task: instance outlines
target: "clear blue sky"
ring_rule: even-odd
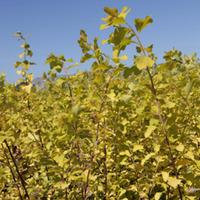
[[[116,7],[120,9],[124,6],[129,6],[132,10],[128,17],[128,21],[132,24],[132,20],[136,17],[144,17],[149,14],[154,19],[154,23],[145,30],[141,37],[145,44],[154,44],[154,51],[158,56],[160,61],[164,52],[174,47],[183,51],[183,53],[188,54],[195,52],[199,55],[200,45],[200,0],[169,0],[165,1],[161,0],[0,0],[0,71],[5,73],[8,80],[14,82],[17,78],[13,65],[16,60],[18,55],[22,51],[19,47],[20,44],[13,35],[16,31],[20,31],[29,36],[28,39],[34,53],[33,61],[37,63],[33,71],[36,78],[49,68],[44,63],[44,62],[49,53],[53,52],[57,54],[63,54],[67,57],[79,61],[81,54],[77,41],[80,29],[84,29],[88,33],[90,40],[97,36],[101,39],[105,39],[107,31],[100,31],[99,26],[101,23],[101,18],[105,16],[103,10],[104,6]],[[90,67],[84,64],[83,69]]]

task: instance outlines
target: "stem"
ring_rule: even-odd
[[[16,171],[20,180],[25,193],[25,196],[30,200],[30,198],[28,192],[26,188],[25,181],[20,173],[19,169],[18,168],[17,163],[14,157],[8,144],[7,140],[4,140],[4,142],[8,150],[12,160],[16,169]]]
[[[95,146],[98,146],[99,142],[99,133],[100,123],[98,120],[96,132],[96,137]],[[110,83],[113,77],[112,75],[111,75],[108,81],[105,86],[105,87],[104,95],[106,95],[108,91]],[[105,105],[105,100],[102,100],[99,111],[97,112],[101,113],[103,109],[104,103]]]
[[[86,182],[84,187],[83,194],[83,199],[86,200],[87,198],[87,192],[89,184],[89,182],[90,170],[88,170]]]
[[[164,134],[167,145],[169,150],[170,158],[172,162],[172,166],[175,173],[175,175],[177,179],[179,178],[175,163],[172,152],[169,140],[168,135],[165,128],[166,120],[163,118],[162,111],[160,104],[160,103],[157,97],[157,93],[153,80],[153,76],[152,76],[148,67],[146,67],[146,70],[148,74],[150,80],[151,86],[151,91],[153,96],[154,96],[156,104],[158,109],[158,113],[159,119],[162,125],[162,130]],[[147,53],[139,37],[137,32],[127,23],[126,24],[131,31],[132,31],[136,38],[144,56],[148,56],[148,51]],[[178,190],[180,199],[182,200],[183,198],[183,197],[180,185],[178,185]]]
[[[107,189],[108,191],[107,177],[108,172],[106,163],[107,159],[107,148],[105,143],[104,148],[104,179],[105,177],[104,184],[104,200],[108,199],[107,198]]]
[[[19,194],[19,198],[22,200],[23,200],[22,194],[21,193],[20,188],[17,181],[15,177],[15,175],[13,171],[12,167],[10,163],[9,158],[3,145],[2,143],[1,147],[2,146],[4,154],[6,158],[7,163],[11,173],[16,186]]]

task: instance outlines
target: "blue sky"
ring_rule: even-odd
[[[15,32],[20,31],[26,35],[34,53],[33,60],[37,64],[33,70],[35,77],[40,76],[43,72],[48,70],[48,66],[44,64],[46,58],[52,51],[56,54],[63,54],[68,58],[72,58],[78,62],[82,53],[77,43],[80,29],[86,30],[91,41],[96,35],[101,40],[106,38],[108,32],[98,30],[101,23],[101,18],[105,16],[103,9],[105,6],[116,7],[120,9],[124,6],[129,6],[132,10],[128,17],[129,24],[133,24],[134,17],[144,17],[149,14],[154,19],[154,23],[145,30],[141,36],[144,44],[154,44],[154,51],[161,61],[164,52],[174,47],[181,50],[183,53],[188,54],[195,52],[199,55],[200,43],[200,27],[199,23],[200,17],[200,0],[169,0],[165,1],[161,0],[72,0],[0,0],[0,73],[3,72],[6,74],[8,80],[12,82],[16,80],[18,76],[15,72],[13,65],[18,58],[18,55],[21,51],[20,44],[13,35]],[[85,69],[89,68],[89,64],[84,64],[80,69]]]

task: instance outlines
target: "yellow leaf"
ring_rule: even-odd
[[[129,190],[133,191],[137,191],[137,187],[135,185],[131,185],[129,188]]]
[[[18,55],[21,60],[24,56],[24,52]]]
[[[167,181],[169,177],[169,173],[164,171],[160,174],[162,174],[162,177],[165,182],[167,182]]]
[[[22,90],[23,90],[28,93],[30,93],[31,92],[32,84],[30,84],[26,86],[22,86]]]
[[[143,166],[145,165],[143,164],[153,156],[156,154],[154,153],[150,153],[146,155],[144,159],[142,159],[141,164]]]
[[[181,180],[180,180],[175,177],[168,177],[168,183],[171,187],[176,188],[177,188],[177,187],[181,182]]]
[[[148,138],[156,128],[156,126],[148,126],[148,127],[144,135],[146,139],[147,138]]]
[[[177,147],[176,145],[176,150],[180,152],[183,152],[184,150],[184,146],[181,142]]]
[[[118,58],[119,54],[119,50],[117,49],[116,48],[113,52],[113,58]]]
[[[134,144],[133,151],[134,152],[138,151],[143,150],[143,146],[139,144]]]
[[[162,192],[157,192],[154,197],[156,199],[154,200],[159,200],[161,198],[162,194]]]
[[[129,8],[125,6],[124,8],[123,6],[121,13],[117,16],[120,18],[121,18],[125,19],[127,15],[130,11],[130,9]]]
[[[105,39],[101,41],[103,42],[102,43],[103,45],[107,43],[108,41],[109,40]]]
[[[159,152],[160,148],[160,145],[158,144],[154,144],[153,146],[154,150],[156,153]]]
[[[195,161],[194,155],[192,151],[188,151],[185,155],[186,158],[190,159]]]
[[[122,55],[124,56],[120,56],[120,60],[125,61],[129,58],[128,57],[127,55]]]
[[[19,76],[22,72],[21,70],[17,70],[16,72]]]
[[[137,58],[136,56],[135,63],[137,67],[137,68],[141,70],[146,68],[147,67],[152,67],[154,63],[154,62],[150,57],[146,56],[138,56]]]
[[[28,74],[27,77],[30,82],[32,82],[33,78],[33,74]]]
[[[101,24],[100,26],[100,30],[104,30],[105,29],[109,27],[105,24]]]

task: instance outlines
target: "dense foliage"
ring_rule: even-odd
[[[58,200],[67,199],[71,200],[86,199],[128,200],[133,199],[200,199],[200,193],[200,85],[200,66],[198,58],[194,55],[190,56],[183,55],[180,51],[173,49],[165,54],[163,63],[157,64],[152,45],[145,47],[142,43],[138,35],[148,24],[152,23],[151,17],[140,18],[134,19],[134,26],[128,24],[125,19],[130,9],[124,7],[121,12],[114,8],[104,8],[107,17],[103,18],[104,23],[99,29],[111,28],[113,30],[108,39],[102,42],[112,46],[113,51],[112,56],[106,55],[100,48],[97,37],[90,43],[85,31],[81,30],[78,42],[82,50],[81,63],[88,61],[92,62],[90,71],[80,72],[69,76],[68,69],[76,65],[72,59],[67,59],[62,55],[58,56],[51,54],[46,61],[50,67],[50,71],[43,76],[44,83],[39,87],[33,84],[33,76],[28,70],[34,64],[31,60],[32,52],[29,44],[21,33],[15,34],[21,42],[23,51],[15,65],[17,72],[21,77],[15,85],[7,83],[3,74],[0,79],[0,140],[1,144],[0,153],[0,199],[4,200],[21,199],[43,200],[47,199]],[[137,54],[128,59],[125,52],[127,46],[136,47]]]

